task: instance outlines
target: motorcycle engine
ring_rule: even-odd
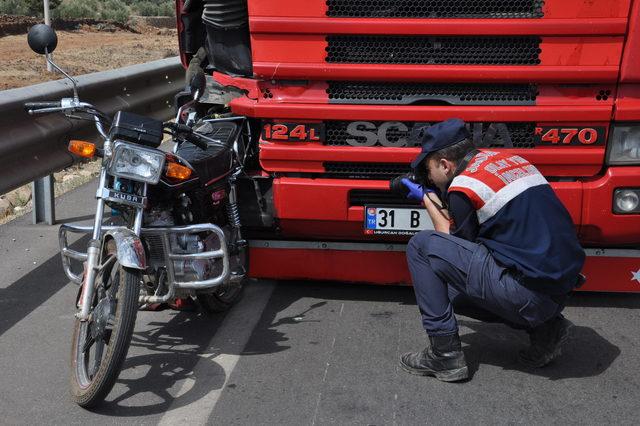
[[[177,281],[183,281],[206,280],[221,273],[223,265],[221,259],[198,259],[194,260],[180,260],[174,261],[174,269]],[[213,233],[203,240],[199,235],[191,234],[180,234],[171,238],[172,251],[177,254],[184,254],[201,253],[207,251],[219,250],[220,246],[218,238]]]

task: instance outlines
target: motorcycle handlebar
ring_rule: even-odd
[[[185,134],[185,139],[198,147],[203,150],[207,150],[208,146],[208,143],[196,133],[191,133],[186,135]]]
[[[26,110],[34,110],[48,108],[60,108],[61,106],[61,101],[43,101],[39,102],[28,102],[24,104],[25,111]]]
[[[186,125],[179,123],[171,123],[167,125],[169,127],[184,140],[190,142],[195,145],[200,149],[205,150],[209,147],[206,139],[197,133],[194,132],[192,128]]]

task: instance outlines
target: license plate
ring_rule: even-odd
[[[423,208],[408,208],[396,207],[374,206],[365,206],[365,219],[364,228],[365,234],[372,235],[412,235],[424,229],[434,229],[433,225],[425,209]]]
[[[105,188],[103,188],[102,198],[106,200],[115,202],[121,204],[128,205],[134,207],[144,207],[146,203],[146,197],[139,196],[116,191]]]

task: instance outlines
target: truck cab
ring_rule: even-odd
[[[545,176],[569,212],[588,256],[583,273],[587,276],[586,291],[640,292],[640,66],[640,0],[442,0],[426,2],[414,0],[176,0],[181,58],[186,70],[207,74],[209,110],[247,116],[251,122],[250,138],[255,150],[253,183],[245,184],[243,222],[251,234],[251,274],[256,277],[284,279],[312,279],[384,284],[410,284],[404,252],[408,238],[419,229],[429,228],[428,219],[408,220],[421,207],[389,191],[389,179],[406,172],[420,148],[412,145],[411,131],[455,116],[466,121],[478,149],[506,150],[530,160]]]

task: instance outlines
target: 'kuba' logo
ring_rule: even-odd
[[[348,144],[355,147],[368,147],[378,145],[389,147],[412,147],[422,145],[418,139],[410,137],[411,133],[423,127],[432,125],[429,123],[415,123],[411,130],[405,123],[397,121],[386,121],[377,126],[374,122],[356,121],[348,124],[346,131],[351,138],[345,139]],[[501,146],[507,148],[513,148],[513,143],[507,126],[503,123],[488,123],[476,122],[474,123],[467,123],[467,127],[471,134],[474,144],[478,147]]]
[[[112,190],[109,194],[110,197],[114,199],[118,199],[124,201],[138,203],[142,202],[140,198],[134,195],[119,192],[113,191]]]

